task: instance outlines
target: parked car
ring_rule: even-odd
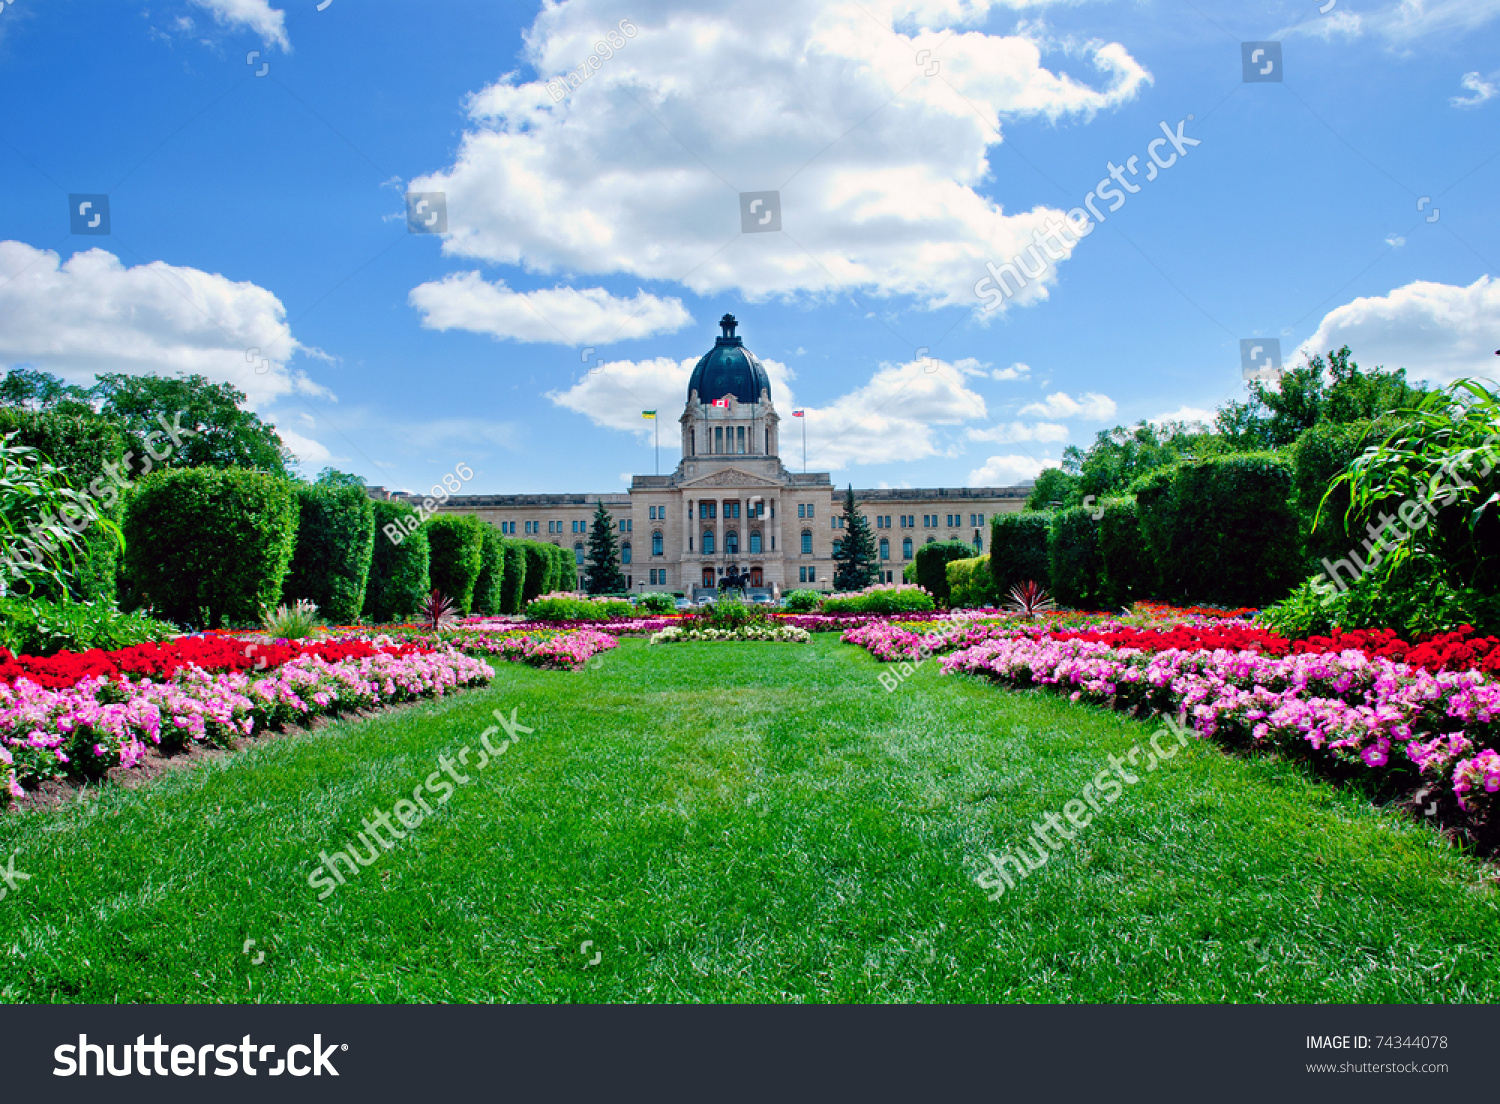
[[[750,597],[751,604],[761,604],[772,605],[771,596],[763,594],[755,594]]]
[[[675,599],[675,606],[679,611],[692,609],[694,604],[691,600],[685,597],[680,597]]]

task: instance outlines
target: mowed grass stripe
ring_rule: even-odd
[[[806,646],[759,644],[649,646],[632,639],[576,675],[499,664],[493,687],[280,741],[60,811],[0,817],[0,855],[33,876],[0,902],[0,996],[9,1001],[250,1001],[1436,1001],[1497,999],[1497,898],[1487,869],[1422,826],[1272,758],[1238,758],[1195,742],[1134,786],[1040,868],[993,903],[972,880],[986,851],[1013,850],[1108,764],[1148,737],[1154,726],[1040,693],[1015,694],[925,665],[893,694],[883,691],[871,658],[825,634]],[[389,810],[451,755],[512,709],[535,731],[457,790],[448,805],[323,901],[305,879],[320,851],[347,848],[375,808]]]

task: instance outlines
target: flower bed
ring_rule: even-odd
[[[652,635],[649,642],[652,645],[687,642],[730,642],[759,641],[783,643],[807,643],[811,637],[807,630],[784,624],[763,623],[745,625],[730,629],[701,628],[687,629],[674,627],[665,629]]]
[[[379,654],[407,655],[414,649],[408,644],[368,639],[326,640],[314,642],[251,642],[224,635],[183,637],[162,644],[145,643],[109,652],[94,650],[76,654],[64,651],[48,657],[16,656],[0,648],[0,682],[12,683],[22,678],[44,688],[61,689],[95,677],[120,678],[130,675],[165,679],[188,666],[215,672],[275,669],[301,656],[313,656],[332,661],[366,658]]]
[[[229,671],[216,674],[194,666],[179,667],[166,681],[104,675],[89,677],[66,689],[45,688],[25,678],[0,687],[0,760],[9,796],[22,796],[26,787],[50,779],[77,781],[99,777],[112,766],[135,767],[153,747],[167,754],[189,745],[225,747],[257,730],[305,722],[313,717],[446,694],[450,689],[486,683],[494,674],[486,663],[452,650],[428,653],[381,651],[331,660],[308,651],[266,674]]]
[[[1278,748],[1369,779],[1386,791],[1437,798],[1446,815],[1490,836],[1488,821],[1500,780],[1500,685],[1476,671],[1435,672],[1354,650],[1274,656],[1255,651],[1165,649],[1154,653],[1092,640],[1012,632],[953,653],[941,662],[943,672],[971,672],[1017,688],[1044,687],[1080,700],[1180,716],[1203,737],[1241,746]]]

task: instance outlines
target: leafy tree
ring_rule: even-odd
[[[170,457],[155,462],[158,468],[246,468],[284,475],[293,458],[272,426],[242,407],[247,395],[227,383],[213,383],[201,375],[168,377],[101,374],[91,394],[100,402],[100,413],[119,420],[129,439],[127,447],[139,457],[146,455],[149,438],[165,447],[171,441],[163,441],[163,425],[193,429],[194,435],[174,444]]]
[[[21,366],[11,369],[0,381],[0,404],[39,410],[54,410],[71,414],[94,413],[88,390],[65,382],[59,378],[42,371]]]
[[[1360,369],[1347,345],[1328,353],[1327,361],[1319,354],[1303,365],[1285,372],[1273,386],[1258,380],[1250,382],[1247,402],[1231,402],[1222,407],[1217,420],[1218,431],[1238,450],[1274,448],[1292,444],[1307,430],[1322,423],[1344,424],[1375,419],[1393,410],[1413,406],[1426,392],[1424,385],[1407,383],[1404,369],[1389,372],[1381,365],[1370,371]]]
[[[1176,422],[1153,423],[1142,421],[1130,428],[1118,427],[1098,433],[1094,444],[1086,453],[1072,445],[1064,451],[1062,469],[1066,474],[1077,477],[1073,502],[1065,501],[1065,505],[1080,504],[1085,497],[1092,495],[1097,500],[1122,491],[1140,476],[1170,465],[1186,457],[1200,458],[1232,451],[1223,438],[1194,423]]]
[[[1069,474],[1056,466],[1043,469],[1037,476],[1032,490],[1027,499],[1025,506],[1026,510],[1047,510],[1055,502],[1064,508],[1080,504],[1081,499],[1077,497],[1078,476]]]
[[[367,485],[365,479],[361,476],[343,472],[331,467],[325,467],[319,473],[314,482],[317,486],[340,487],[349,487],[359,489],[362,493]]]
[[[860,590],[872,584],[879,576],[874,539],[868,519],[857,511],[851,483],[847,491],[844,507],[844,532],[835,557],[837,564],[833,581],[835,591],[847,591]]]
[[[592,524],[587,553],[586,588],[589,594],[622,593],[626,588],[626,581],[620,565],[619,554],[612,518],[600,500]]]
[[[110,519],[99,516],[88,494],[72,488],[64,471],[47,461],[37,450],[14,442],[7,436],[0,439],[0,592],[53,593],[66,590],[89,552],[83,533],[91,524],[102,528],[115,543],[120,539],[120,530]]]

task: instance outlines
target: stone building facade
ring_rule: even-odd
[[[695,588],[713,587],[724,574],[748,574],[752,588],[831,590],[845,494],[832,483],[829,473],[797,473],[785,468],[779,454],[782,425],[764,368],[736,334],[737,320],[726,314],[717,343],[695,366],[681,418],[682,460],[671,475],[634,475],[628,492],[513,495],[455,495],[442,505],[442,511],[475,514],[515,538],[540,540],[573,549],[582,581],[584,556],[597,502],[602,502],[612,518],[621,547],[622,567],[633,592],[693,592]],[[871,523],[882,581],[897,582],[921,545],[944,540],[963,540],[983,549],[992,515],[1022,509],[1029,486],[997,488],[855,489],[856,507]],[[422,497],[393,493],[389,497],[419,502]]]

